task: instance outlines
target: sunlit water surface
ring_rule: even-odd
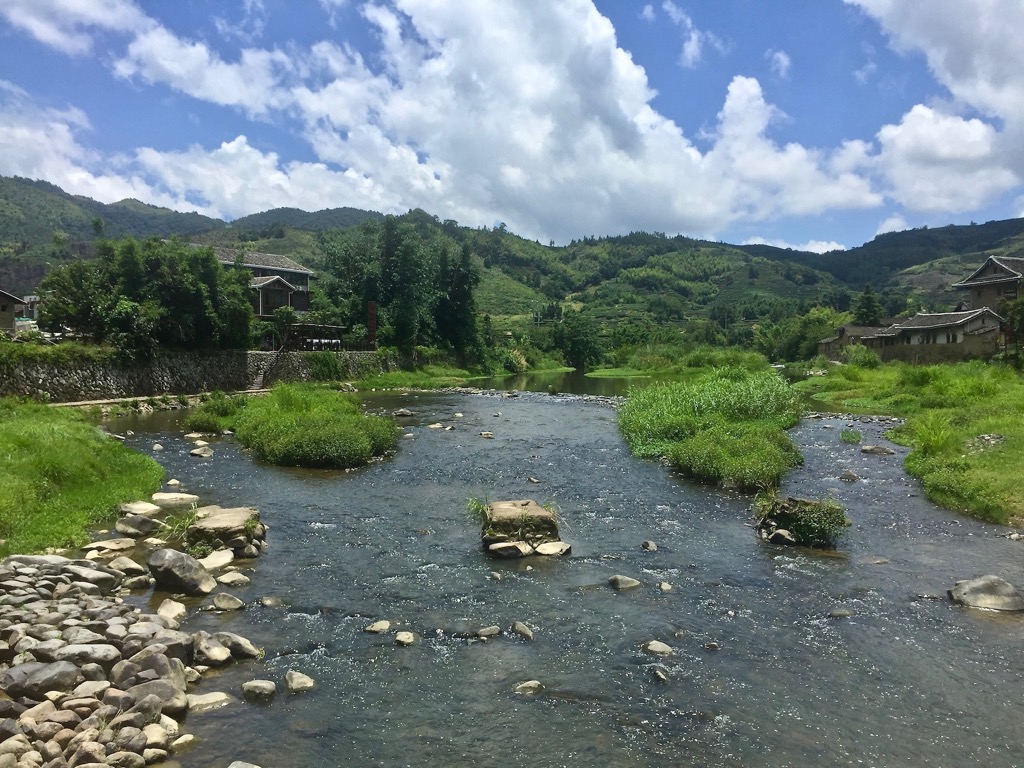
[[[999,536],[1006,531],[934,508],[900,470],[903,455],[871,457],[838,439],[847,419],[808,420],[792,432],[808,461],[787,480],[785,491],[802,495],[836,494],[854,522],[835,554],[765,545],[751,530],[750,497],[692,485],[657,463],[632,458],[617,432],[615,411],[605,403],[527,393],[513,398],[494,394],[396,394],[367,401],[373,410],[412,409],[396,456],[351,473],[273,468],[254,461],[230,439],[216,442],[212,460],[191,459],[181,429],[164,417],[133,422],[131,444],[144,451],[161,441],[160,463],[206,503],[256,506],[271,527],[269,552],[248,566],[254,583],[232,592],[248,603],[245,612],[192,617],[187,628],[238,631],[266,649],[266,658],[204,677],[199,690],[239,692],[246,679],[278,680],[279,695],[268,705],[240,703],[186,721],[201,743],[179,758],[184,768],[228,765],[234,758],[271,766],[808,766],[1011,766],[1024,762],[1022,618],[957,608],[943,597],[955,580],[993,572],[1021,584],[1021,545]],[[478,525],[465,512],[469,499],[531,498],[558,505],[572,553],[565,558],[494,561],[481,550]],[[416,633],[416,645],[404,648],[362,629],[379,618]],[[508,632],[486,643],[465,638],[477,629],[494,623],[506,630],[517,619],[535,629],[532,643]],[[305,672],[318,681],[314,691],[289,697],[281,682],[289,668]],[[654,638],[672,646],[676,655],[661,660],[644,654],[640,645]],[[643,587],[617,594],[606,583],[614,573],[639,578]],[[537,696],[517,695],[513,687],[534,678],[545,686]],[[857,424],[868,442],[882,440],[877,424]],[[256,601],[267,594],[283,599],[285,608],[261,608]],[[836,479],[848,467],[863,479],[850,485]],[[849,618],[829,618],[837,607],[854,612]],[[645,539],[658,543],[653,553],[640,548]]]

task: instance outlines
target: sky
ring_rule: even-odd
[[[644,230],[738,243],[767,243],[822,252],[862,244],[881,232],[1020,217],[1024,214],[1024,8],[1022,0],[173,0],[4,0],[0,6],[0,175],[47,180],[68,191],[109,203],[126,198],[230,220],[279,206],[315,210],[347,206],[396,214],[415,208],[472,227],[506,226],[511,232],[546,243]]]

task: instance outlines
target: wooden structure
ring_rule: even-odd
[[[16,327],[16,320],[25,312],[27,305],[23,298],[14,295],[0,289],[0,332],[14,334]]]
[[[873,335],[862,337],[862,343],[876,352],[883,361],[898,360],[914,363],[952,362],[965,359],[990,357],[1000,351],[1002,338],[1002,318],[987,306],[969,311],[944,313],[919,313],[909,319],[891,326]]]
[[[1021,297],[1021,281],[1024,276],[1024,258],[990,256],[982,266],[969,276],[952,287],[968,292],[963,302],[967,308],[976,310],[986,307],[994,311],[999,311],[1003,302]]]
[[[278,307],[289,306],[299,313],[308,312],[310,304],[309,282],[314,273],[310,269],[286,256],[218,247],[214,246],[214,251],[218,261],[227,268],[244,268],[251,273],[252,300],[254,313],[261,319],[269,319]]]

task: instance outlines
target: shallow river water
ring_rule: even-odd
[[[632,458],[617,432],[615,410],[599,401],[525,393],[512,398],[494,394],[398,394],[369,402],[373,409],[413,409],[395,458],[351,473],[281,469],[255,463],[229,439],[215,443],[212,460],[191,459],[181,430],[159,418],[132,424],[134,446],[146,452],[157,439],[168,449],[156,456],[169,474],[210,504],[256,506],[270,527],[270,551],[250,565],[253,585],[232,592],[249,604],[243,613],[194,616],[188,629],[228,628],[266,648],[266,658],[205,677],[199,691],[237,691],[246,679],[277,679],[279,695],[266,706],[242,703],[187,719],[201,745],[179,757],[182,767],[223,767],[236,758],[272,766],[909,766],[1024,765],[1024,669],[1020,663],[1024,619],[954,607],[943,596],[955,580],[991,573],[1021,584],[1022,544],[1000,536],[1006,531],[935,508],[901,472],[902,448],[893,456],[867,456],[838,438],[849,419],[806,420],[793,433],[808,461],[788,478],[784,491],[805,495],[836,494],[853,522],[835,555],[765,545],[751,531],[750,497],[692,485],[659,464]],[[494,561],[483,552],[465,503],[470,499],[532,498],[558,505],[572,553],[565,558]],[[417,643],[406,649],[362,629],[379,618],[416,633]],[[506,630],[517,619],[535,629],[532,643],[507,632],[485,643],[463,636],[493,623]],[[315,677],[317,689],[294,697],[283,692],[282,677],[291,668]],[[639,646],[652,638],[670,644],[676,655],[662,660],[643,654]],[[644,586],[617,594],[606,583],[614,573],[636,577]],[[545,686],[537,696],[516,695],[514,686],[534,678]],[[881,441],[880,425],[858,424],[867,441]],[[263,595],[281,597],[285,608],[259,607]],[[836,479],[847,468],[863,479],[849,485]],[[848,618],[830,618],[834,608],[853,612]],[[656,541],[657,551],[642,550],[643,540]],[[436,421],[455,429],[428,429]]]

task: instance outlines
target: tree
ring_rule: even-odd
[[[563,315],[562,322],[556,326],[553,332],[554,344],[562,353],[566,363],[580,371],[584,371],[601,360],[603,351],[598,335],[599,327],[593,319],[572,310],[567,310]]]
[[[861,326],[876,326],[880,324],[883,314],[883,309],[877,296],[868,284],[860,295],[859,294],[853,305],[854,323]]]

